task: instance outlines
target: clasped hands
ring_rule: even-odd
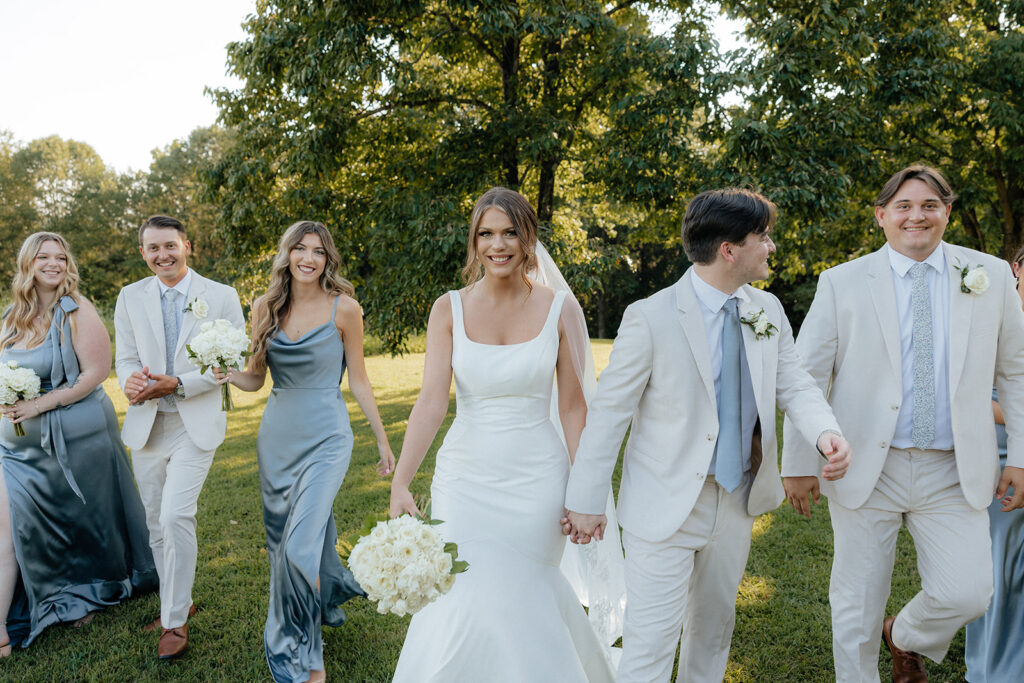
[[[566,510],[560,520],[563,535],[567,535],[573,543],[584,545],[589,543],[592,539],[603,540],[604,531],[607,525],[607,517],[603,514],[585,514]]]
[[[851,461],[851,448],[843,436],[831,431],[826,431],[820,435],[817,444],[818,449],[828,462],[823,468],[822,477],[829,481],[836,481],[845,476]],[[810,519],[811,514],[811,499],[816,505],[820,499],[820,488],[818,476],[808,476],[785,477],[783,482],[786,497],[797,513]]]
[[[40,414],[36,404],[33,400],[20,399],[13,404],[0,406],[0,412],[5,417],[9,419],[12,424],[18,424],[24,421]]]
[[[126,381],[122,391],[129,400],[129,405],[138,405],[147,400],[161,398],[175,392],[178,384],[177,378],[169,375],[150,373],[148,365],[140,371],[133,371]]]

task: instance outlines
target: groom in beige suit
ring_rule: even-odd
[[[792,415],[802,434],[829,456],[825,476],[842,477],[851,455],[829,407],[799,361],[784,309],[774,296],[747,284],[769,277],[768,257],[775,249],[769,234],[775,221],[775,205],[757,193],[730,189],[705,192],[691,200],[683,220],[682,239],[688,257],[695,264],[676,284],[626,308],[611,356],[590,407],[567,487],[568,531],[578,543],[603,536],[604,507],[623,436],[630,425],[617,508],[626,552],[625,574],[627,597],[619,683],[668,682],[680,633],[679,681],[719,683],[725,674],[734,622],[737,590],[745,569],[755,516],[776,508],[784,496],[777,465],[776,406]]]
[[[1004,512],[1024,504],[1024,318],[1008,263],[992,256],[941,242],[955,196],[938,170],[912,165],[891,177],[875,201],[875,217],[888,241],[879,251],[822,272],[814,299],[796,345],[857,453],[845,479],[821,484],[829,502],[835,548],[830,588],[836,680],[842,682],[879,682],[878,661],[880,637],[893,654],[893,679],[900,682],[927,681],[921,654],[941,662],[956,631],[985,611],[992,591],[993,574],[987,512],[994,493],[1002,499],[1011,485],[1016,493],[1004,499]],[[814,449],[787,425],[782,468],[787,495],[796,509],[810,516],[809,496],[818,497],[820,466]],[[898,530],[905,523],[916,544],[922,590],[894,616],[884,620]],[[1000,474],[991,400],[993,381],[997,387],[1008,434],[1008,465]]]
[[[161,615],[143,630],[162,629],[157,655],[163,660],[181,655],[188,647],[187,617],[195,613],[191,593],[197,560],[196,517],[197,501],[216,449],[225,437],[226,417],[220,406],[220,387],[209,372],[203,373],[189,361],[185,343],[196,334],[203,319],[228,319],[237,327],[245,326],[236,290],[202,277],[186,266],[191,247],[181,222],[168,216],[151,216],[139,229],[140,253],[155,275],[122,288],[115,309],[116,369],[122,389],[130,401],[122,432],[122,440],[131,450],[134,471],[146,512],[152,550],[160,581]]]

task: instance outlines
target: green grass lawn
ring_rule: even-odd
[[[139,628],[159,613],[155,593],[101,612],[91,624],[78,630],[65,626],[50,627],[30,648],[0,662],[0,681],[270,681],[263,654],[262,632],[266,611],[269,570],[265,551],[255,447],[256,432],[268,392],[267,388],[255,395],[234,391],[236,409],[229,417],[229,434],[219,450],[199,503],[199,558],[194,598],[201,611],[190,622],[191,649],[182,659],[164,664],[156,659],[157,634],[141,634]],[[726,681],[808,682],[833,680],[829,607],[827,593],[833,539],[825,505],[815,508],[812,521],[803,520],[787,507],[761,517],[756,524],[748,569],[737,603],[737,622]],[[350,622],[339,628],[324,628],[325,660],[329,679],[345,681],[390,681],[409,619],[377,614],[370,602],[358,598],[347,605]],[[334,506],[341,538],[358,531],[367,512],[387,510],[389,482],[373,472],[377,456],[373,435],[350,393],[345,397],[352,411],[355,442],[352,463]],[[367,357],[367,367],[395,453],[399,452],[405,424],[422,380],[423,354],[411,354],[401,358]],[[914,551],[905,532],[900,539],[890,612],[909,600],[919,586]],[[944,665],[927,664],[931,681],[963,681],[963,637],[961,631]],[[428,495],[435,450],[454,415],[454,396],[448,417],[412,488],[415,494]],[[113,377],[104,384],[122,417],[126,404]],[[594,341],[597,369],[606,366],[611,342]],[[882,652],[883,680],[887,680],[888,652]]]

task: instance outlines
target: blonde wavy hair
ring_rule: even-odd
[[[509,219],[526,255],[522,268],[522,276],[527,285],[532,287],[527,274],[536,267],[536,247],[538,240],[538,217],[527,199],[519,193],[500,186],[496,186],[486,191],[477,202],[472,212],[467,240],[467,252],[466,263],[461,273],[464,281],[467,285],[471,285],[483,278],[483,267],[479,260],[477,250],[477,230],[484,213],[489,209],[494,208],[503,212]]]
[[[79,273],[69,245],[64,236],[51,232],[37,232],[28,236],[21,245],[17,258],[16,271],[11,283],[12,304],[5,317],[0,335],[0,349],[6,349],[24,340],[25,346],[31,348],[41,343],[45,337],[52,321],[53,307],[41,310],[35,290],[34,261],[44,243],[52,241],[59,245],[67,259],[67,266],[64,279],[57,289],[55,302],[63,296],[70,296],[75,302],[81,302],[81,297],[78,291]],[[32,324],[38,315],[43,324],[39,326]]]
[[[258,298],[254,304],[254,311],[259,311],[259,317],[253,319],[250,367],[256,370],[265,370],[267,349],[271,338],[279,328],[281,320],[287,314],[290,303],[290,289],[292,277],[290,271],[290,253],[306,234],[316,234],[321,240],[326,253],[326,263],[319,279],[320,288],[327,293],[336,296],[342,294],[354,298],[354,285],[339,274],[340,256],[329,231],[322,223],[311,221],[298,221],[287,228],[280,240],[278,250],[271,267],[271,281],[265,294]]]

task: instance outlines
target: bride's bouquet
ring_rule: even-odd
[[[369,599],[377,602],[376,610],[382,614],[390,612],[399,616],[414,614],[441,595],[448,592],[454,584],[455,575],[468,569],[468,562],[457,560],[458,552],[456,543],[445,543],[433,526],[439,524],[439,520],[420,519],[405,515],[393,519],[377,522],[368,533],[359,539],[349,556],[348,563],[354,577],[366,592]]]
[[[225,374],[230,367],[241,369],[244,358],[251,354],[248,350],[250,341],[243,330],[236,328],[227,319],[219,319],[203,323],[198,334],[194,336],[186,346],[190,361],[201,368],[201,372],[205,373],[208,368],[216,366]],[[222,385],[222,410],[227,411],[233,408],[228,382]]]
[[[7,405],[12,405],[21,399],[34,399],[40,395],[40,379],[32,369],[21,367],[14,361],[0,363],[0,404]],[[14,427],[16,436],[25,436],[26,433],[21,423],[16,423]]]

